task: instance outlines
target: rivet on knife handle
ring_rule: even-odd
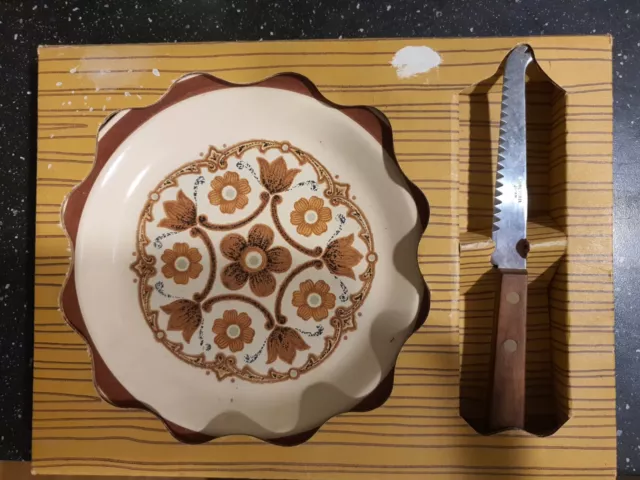
[[[501,272],[500,291],[497,297],[496,320],[494,338],[494,358],[489,417],[489,428],[493,431],[515,428],[524,428],[525,406],[525,383],[527,288],[526,256],[528,249],[526,234],[528,195],[527,191],[526,126],[526,69],[533,59],[529,45],[521,45],[510,51],[504,70],[494,218],[493,239],[496,246],[491,261]]]

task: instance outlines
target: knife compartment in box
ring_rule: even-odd
[[[529,286],[527,316],[526,391],[525,429],[532,434],[547,435],[554,432],[567,421],[571,413],[567,383],[568,369],[566,306],[562,294],[566,289],[562,272],[567,243],[563,211],[566,203],[565,132],[565,92],[550,80],[535,62],[528,69],[527,88],[527,167],[529,200],[527,234],[531,247],[527,265]],[[491,265],[490,257],[494,247],[491,237],[492,230],[502,84],[502,68],[495,75],[463,91],[459,98],[458,178],[459,182],[460,281],[459,285],[460,313],[459,319],[461,352],[460,415],[480,433],[486,433],[492,365],[492,340],[499,275]]]

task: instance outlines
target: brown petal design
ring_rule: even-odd
[[[228,347],[230,342],[230,339],[223,333],[224,334],[219,334],[214,337],[214,342],[220,349],[224,349]]]
[[[292,262],[292,258],[291,254],[289,250],[283,247],[275,247],[267,251],[267,256],[268,260],[267,269],[272,272],[279,273],[283,273],[287,271],[291,266]]]
[[[280,343],[279,337],[277,333],[279,330],[277,327],[269,336],[267,340],[267,359],[266,363],[269,364],[274,362],[278,357],[279,347]]]
[[[323,306],[329,309],[331,309],[335,307],[335,303],[336,297],[334,294],[330,293],[326,293],[323,297]]]
[[[308,237],[312,234],[313,230],[311,226],[309,224],[305,223],[301,223],[301,224],[297,226],[297,232],[301,235]]]
[[[301,283],[299,287],[301,292],[304,294],[310,293],[314,288],[314,282],[311,280],[305,280],[305,281]]]
[[[245,195],[251,192],[251,188],[247,179],[241,179],[238,183],[237,185],[237,189],[239,193]]]
[[[330,287],[325,281],[321,280],[320,279],[317,283],[316,281],[315,287],[316,291],[323,296],[330,291]]]
[[[238,290],[242,288],[246,283],[248,279],[249,275],[241,266],[239,262],[233,262],[226,266],[223,271],[221,275],[221,281],[225,287],[231,290]]]
[[[312,196],[309,200],[309,208],[314,210],[319,213],[320,209],[324,208],[324,202],[321,198],[314,196]]]
[[[247,344],[251,344],[253,340],[255,335],[255,330],[251,328],[248,327],[243,329],[241,336],[243,342]]]
[[[202,256],[197,248],[190,248],[187,252],[186,257],[192,262],[199,262],[202,260]]]
[[[178,243],[174,243],[173,248],[174,253],[175,251],[176,256],[187,256],[189,249],[189,245],[186,243],[176,242]]]
[[[220,211],[225,214],[231,214],[235,213],[236,209],[236,201],[226,202],[222,201],[220,207]]]
[[[233,233],[225,236],[222,240],[220,246],[220,250],[224,257],[232,261],[236,261],[240,259],[242,251],[246,248],[247,244],[243,237],[240,235]]]
[[[216,206],[221,204],[223,200],[220,191],[215,189],[213,189],[209,192],[208,196],[209,200],[212,205]]]
[[[229,185],[235,185],[240,180],[240,176],[237,172],[229,171],[224,174],[223,181],[224,179],[224,184]]]
[[[189,278],[189,273],[187,272],[176,272],[174,278],[175,283],[180,285],[184,285],[188,284]]]
[[[176,271],[173,265],[173,263],[163,265],[162,269],[161,270],[164,276],[169,279],[173,278],[176,273]]]
[[[249,327],[251,324],[251,319],[247,313],[245,312],[238,314],[236,320],[236,324],[243,328],[243,329]]]
[[[176,253],[172,250],[170,249],[166,249],[163,253],[161,257],[161,260],[166,263],[169,264],[169,263],[173,263],[177,257]]]
[[[284,178],[282,183],[281,190],[279,191],[284,191],[288,190],[291,186],[296,176],[301,170],[297,169],[292,169],[288,170]]]
[[[225,185],[225,181],[224,181],[223,177],[217,176],[212,180],[211,185],[212,188],[217,190],[221,190]]]
[[[262,224],[258,224],[253,226],[250,230],[247,239],[247,243],[252,246],[260,248],[265,251],[270,247],[273,242],[274,237],[274,233],[272,229],[266,225]]]
[[[186,196],[182,190],[180,190],[175,201],[170,200],[163,202],[163,207],[165,211],[166,217],[161,220],[158,225],[161,227],[177,231],[182,231],[196,225],[197,221],[196,217],[197,215],[196,206],[194,202]]]
[[[296,307],[301,307],[306,305],[306,298],[302,291],[294,291],[292,299],[292,305]]]
[[[319,220],[311,226],[311,228],[312,232],[316,235],[320,235],[328,230],[327,223],[323,221]]]
[[[238,194],[237,198],[236,199],[236,206],[238,209],[242,209],[249,204],[248,197],[244,194]]]
[[[269,296],[275,291],[276,285],[276,281],[274,275],[267,270],[263,270],[259,272],[249,274],[249,282],[251,290],[256,296],[263,297]]]
[[[332,218],[331,209],[327,207],[322,207],[318,212],[319,220],[323,222],[327,222],[331,221]]]
[[[297,315],[304,320],[309,320],[313,314],[313,310],[307,305],[306,306],[306,301],[305,299],[305,303],[298,308],[297,311]]]
[[[271,162],[270,167],[270,177],[273,183],[279,188],[287,173],[287,167],[286,162],[282,156],[280,156]]]
[[[216,319],[214,322],[212,329],[213,333],[218,334],[222,334],[226,333],[227,325],[227,323],[222,319]]]
[[[174,331],[182,331],[183,337],[186,342],[190,342],[191,338],[202,322],[202,313],[199,304],[190,300],[182,299],[173,302],[167,305],[161,306],[162,311],[170,316],[167,329]]]
[[[229,343],[229,347],[231,351],[232,352],[237,352],[242,350],[244,346],[244,345],[243,341],[239,338],[234,338],[236,339],[230,339]]]
[[[263,186],[269,191],[269,186],[271,179],[271,170],[269,162],[265,158],[257,157],[257,161],[260,169],[260,180]]]
[[[354,234],[347,235],[349,236],[339,238],[331,242],[327,247],[323,257],[325,264],[331,273],[355,279],[353,267],[357,266],[364,256],[356,249],[352,246],[354,239]]]
[[[191,263],[187,271],[189,278],[194,279],[198,278],[203,269],[203,266],[199,263]]]
[[[320,306],[322,307],[315,308],[312,313],[314,320],[319,321],[320,321],[328,317],[328,310],[329,309],[324,306]]]
[[[295,226],[302,224],[304,222],[304,218],[303,213],[294,210],[294,211],[291,212],[290,217],[291,224]]]
[[[300,171],[299,169],[288,169],[284,159],[282,156],[269,163],[265,158],[259,157],[257,159],[260,169],[260,174],[261,182],[266,189],[272,194],[283,192],[290,187],[295,177]]]
[[[238,316],[238,312],[234,309],[229,309],[231,310],[225,310],[223,314],[223,319],[227,326],[232,324],[236,324]]]
[[[310,348],[303,339],[299,333],[295,330],[291,328],[287,328],[287,339],[289,340],[290,344],[294,346],[296,350],[301,351],[306,350]]]
[[[305,198],[301,198],[295,202],[294,205],[294,211],[303,214],[309,209],[309,201]]]
[[[308,350],[310,347],[304,341],[298,332],[291,328],[287,327],[276,327],[271,333],[267,340],[267,364],[273,363],[278,358],[291,365],[298,351]]]

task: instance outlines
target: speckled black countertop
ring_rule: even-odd
[[[395,0],[391,1],[341,0],[281,0],[274,2],[251,0],[213,0],[208,2],[181,0],[132,1],[103,0],[96,2],[38,0],[19,2],[15,0],[0,2],[0,233],[0,459],[30,459],[33,290],[33,266],[36,157],[36,49],[38,45],[294,39],[320,38],[490,36],[581,34],[612,34],[614,38],[615,231],[616,354],[617,370],[619,471],[631,474],[640,470],[640,329],[634,309],[640,310],[640,241],[639,207],[640,203],[640,163],[636,158],[640,148],[640,95],[636,96],[640,76],[640,3],[635,0],[575,0],[569,3],[552,0]]]

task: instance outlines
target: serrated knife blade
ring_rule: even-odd
[[[528,198],[527,193],[526,90],[526,71],[533,58],[530,46],[520,44],[509,53],[504,69],[497,170],[493,238],[495,245],[492,262],[500,271],[500,289],[497,295],[497,319],[495,323],[491,396],[489,418],[489,430],[493,432],[514,428],[524,429],[525,419],[526,322],[528,280],[526,268],[526,256],[529,250],[526,238]]]
[[[525,90],[526,70],[532,59],[531,51],[528,45],[520,45],[511,51],[507,59],[504,72],[498,153],[493,237],[495,250],[492,256],[492,263],[500,269],[517,270],[526,268],[526,260],[518,243],[526,239],[526,230],[528,201],[527,182],[526,99]]]

